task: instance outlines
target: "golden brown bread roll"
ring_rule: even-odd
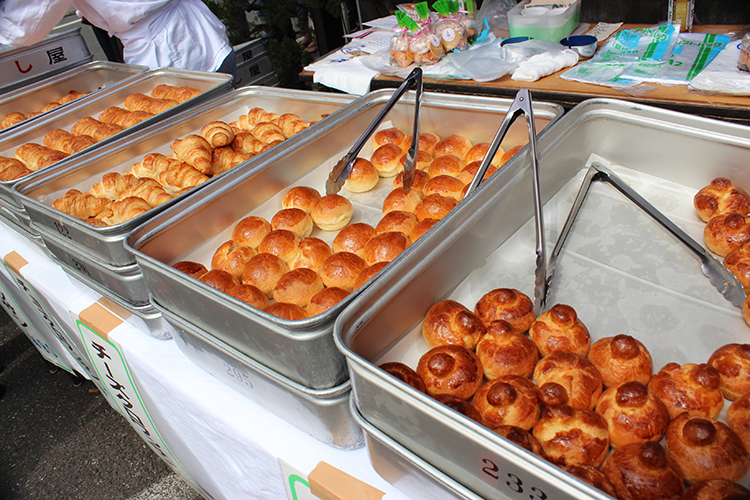
[[[577,409],[594,409],[603,389],[600,372],[587,359],[573,353],[561,351],[555,351],[544,357],[537,363],[533,375],[533,380],[537,383],[540,401],[546,405],[565,404]]]
[[[602,417],[593,411],[582,409],[575,409],[567,405],[551,405],[544,408],[540,419],[534,427],[532,433],[539,442],[547,455],[548,460],[558,465],[588,465],[599,467],[607,455],[609,448],[609,438],[606,423]]]
[[[488,151],[491,144],[486,142],[482,142],[474,145],[468,150],[464,159],[467,165],[477,161],[481,163]],[[498,146],[496,153],[491,162],[491,165],[499,165],[504,152],[502,146]]]
[[[9,181],[18,179],[27,175],[29,175],[34,172],[30,169],[29,169],[19,160],[15,158],[10,158],[0,157],[0,180],[5,181]]]
[[[730,252],[723,260],[724,265],[731,273],[735,275],[747,294],[750,292],[750,242],[746,242]]]
[[[209,144],[213,148],[231,145],[234,138],[234,133],[231,128],[227,123],[220,121],[214,121],[204,126],[201,130],[201,135]]]
[[[482,417],[482,423],[489,428],[495,428],[501,425],[509,425],[516,426],[528,431],[535,426],[541,416],[541,406],[538,398],[537,389],[533,382],[524,377],[513,375],[505,375],[485,383],[478,388],[473,397],[472,403]]]
[[[542,458],[547,459],[546,453],[537,439],[529,432],[519,427],[510,425],[502,425],[494,428],[493,432],[497,433],[515,444]]]
[[[277,230],[273,230],[266,235],[258,246],[258,253],[267,253],[275,255],[283,260],[287,264],[297,259],[300,255],[299,245],[300,241],[300,237],[296,234],[288,230],[281,229]]]
[[[354,193],[362,193],[372,190],[377,184],[380,177],[377,169],[370,161],[363,158],[357,158],[354,163],[351,171],[344,184],[344,188]]]
[[[482,422],[481,416],[474,406],[472,404],[465,400],[449,394],[439,394],[434,396],[434,399],[457,412],[481,424]]]
[[[427,183],[430,179],[429,174],[422,170],[413,170],[414,175],[411,189],[418,191],[423,193],[424,188]],[[399,172],[399,173],[394,179],[393,184],[393,188],[396,189],[403,188],[403,172]]]
[[[517,145],[505,151],[498,164],[496,165],[499,167],[501,166],[517,154],[525,145]]]
[[[243,284],[249,284],[254,286],[261,290],[268,298],[272,297],[272,292],[278,281],[289,269],[284,261],[275,255],[266,253],[259,253],[250,259],[247,263],[244,269],[241,280]]]
[[[538,347],[540,354],[544,356],[555,351],[569,351],[584,357],[588,354],[591,343],[590,335],[586,327],[577,315],[573,308],[564,304],[557,304],[539,316],[529,328],[529,335]]]
[[[228,294],[249,305],[258,309],[263,310],[271,303],[263,292],[255,286],[247,284],[238,284],[229,290]]]
[[[239,246],[248,246],[256,250],[265,236],[272,231],[271,225],[265,218],[254,216],[249,216],[238,222],[234,228],[232,234],[232,240],[236,242]]]
[[[402,149],[396,145],[391,143],[387,143],[377,148],[373,153],[370,159],[371,164],[375,167],[380,177],[388,178],[396,176],[401,169],[400,159],[403,154]]]
[[[212,174],[213,147],[201,136],[195,134],[191,134],[181,139],[176,139],[171,146],[172,149],[180,160],[185,162],[192,166],[204,174]]]
[[[463,197],[464,183],[457,178],[446,175],[440,175],[430,179],[423,189],[424,196],[428,196],[434,194],[438,194],[444,196],[453,198],[457,201],[460,201]]]
[[[507,321],[499,320],[487,325],[486,332],[480,339],[476,346],[476,353],[483,365],[485,377],[490,380],[506,375],[516,375],[526,377],[530,377],[539,358],[538,348],[529,338],[524,335],[514,332],[512,327]]]
[[[732,402],[727,411],[727,423],[731,429],[735,432],[745,445],[746,449],[750,450],[750,395],[745,395]]]
[[[623,446],[614,450],[601,468],[614,487],[617,493],[617,498],[624,500],[639,500],[648,499],[681,500],[684,489],[684,482],[674,463],[668,456],[663,447],[657,442],[650,441],[645,443],[635,443]]]
[[[282,200],[282,206],[284,209],[293,208],[303,209],[307,214],[311,213],[316,203],[320,200],[321,196],[317,190],[313,188],[305,186],[296,186],[288,190],[285,194]]]
[[[328,287],[319,292],[311,298],[309,305],[307,307],[307,313],[309,317],[312,317],[324,313],[349,295],[349,292],[341,288],[335,287]]]
[[[699,190],[694,197],[693,202],[699,217],[705,222],[707,222],[717,215],[722,215],[732,213],[738,213],[744,215],[750,214],[750,195],[744,190],[736,186],[728,179],[720,177],[712,180],[710,184]]]
[[[704,240],[709,250],[722,257],[726,256],[731,252],[739,247],[744,243],[750,240],[750,218],[744,215],[736,213],[731,213],[713,217],[706,225],[704,229]]]
[[[355,254],[348,252],[336,252],[326,259],[320,269],[319,273],[326,287],[338,287],[346,290],[349,292],[353,291],[356,280],[359,275],[367,266],[365,260]]]
[[[413,173],[421,172],[424,175],[428,175],[426,171],[429,167],[433,160],[432,156],[425,151],[419,150],[416,154],[413,164]],[[408,152],[404,152],[399,159],[400,169],[399,176],[403,173]],[[402,187],[395,185],[397,180],[394,180],[394,187]]]
[[[448,344],[460,345],[474,352],[478,342],[485,333],[485,328],[481,321],[467,308],[455,300],[443,300],[430,307],[425,316],[422,326],[422,334],[430,348]]]
[[[590,465],[569,465],[565,466],[562,466],[562,469],[592,486],[609,495],[614,498],[617,498],[617,494],[615,489],[611,482],[603,471]]]
[[[412,188],[408,193],[402,188],[396,188],[387,195],[383,203],[383,215],[384,215],[392,211],[398,211],[415,212],[422,200],[423,196],[421,191]]]
[[[685,494],[682,500],[746,500],[750,499],[750,490],[735,482],[722,479],[712,479],[700,481],[691,486]]]
[[[471,142],[466,137],[459,135],[450,135],[439,141],[435,146],[433,156],[436,158],[447,155],[453,155],[463,160],[465,157],[467,152],[472,146]]]
[[[742,310],[743,318],[748,325],[750,326],[750,295],[747,296],[743,303]]]
[[[209,270],[202,264],[197,262],[189,261],[182,261],[175,263],[172,267],[177,270],[197,279]]]
[[[638,381],[647,385],[653,373],[653,363],[650,353],[642,343],[631,336],[621,334],[613,337],[606,337],[598,340],[591,346],[588,356],[589,361],[597,367],[602,375],[603,382],[605,387],[611,387],[627,381]]]
[[[443,155],[445,156],[436,157],[429,166],[428,171],[430,177],[435,177],[443,175],[447,175],[453,177],[458,178],[462,170],[465,168],[466,164],[462,159],[452,155]]]
[[[491,291],[482,296],[475,306],[474,313],[482,320],[485,325],[488,325],[494,321],[501,320],[507,321],[513,327],[513,331],[517,333],[525,333],[535,320],[534,307],[533,303],[529,297],[516,289],[504,288],[500,288]]]
[[[687,363],[683,365],[675,363],[668,363],[657,373],[653,375],[649,383],[649,389],[657,395],[667,407],[671,418],[675,418],[684,411],[690,411],[693,415],[716,418],[723,407],[724,401],[720,388],[720,376],[717,370],[708,364]]]
[[[425,384],[427,394],[434,397],[439,394],[448,394],[466,400],[472,397],[483,381],[483,371],[481,363],[475,354],[461,346],[455,345],[442,345],[431,349],[420,357],[416,371]]]
[[[397,231],[403,233],[407,238],[418,222],[415,215],[411,212],[399,211],[391,211],[383,216],[375,229],[376,233],[379,234],[392,231]]]
[[[354,288],[355,290],[358,289],[364,285],[384,268],[388,265],[388,262],[380,262],[367,267],[363,270],[359,275],[355,281]]]
[[[363,258],[364,258],[364,248],[366,244],[372,237],[376,235],[376,230],[368,224],[364,223],[355,223],[342,228],[332,242],[332,248],[333,252],[347,252],[354,253]]]
[[[666,434],[666,445],[669,456],[674,460],[677,469],[686,481],[691,484],[701,480],[712,479],[724,479],[735,481],[743,478],[750,470],[750,455],[737,435],[725,424],[714,419],[701,417],[684,412],[670,422]]]
[[[391,375],[417,390],[425,394],[426,390],[424,383],[415,370],[403,363],[399,362],[387,362],[379,365],[379,368],[385,371]]]
[[[375,133],[373,137],[373,148],[374,150],[386,144],[393,144],[401,149],[407,135],[400,129],[396,127],[386,128]],[[403,149],[408,149],[410,144]]]
[[[717,349],[709,358],[708,364],[712,366],[718,371],[720,378],[720,389],[725,398],[731,400],[735,400],[744,395],[750,392],[750,344],[745,344],[731,343],[723,346]]]
[[[306,311],[298,305],[280,302],[274,302],[265,309],[265,312],[285,320],[301,320],[308,317]]]
[[[312,297],[325,288],[320,277],[314,270],[303,268],[299,268],[290,271],[281,276],[272,292],[273,299],[278,302],[283,302],[295,304],[301,307],[307,307]]]
[[[212,269],[204,274],[198,279],[202,282],[213,288],[225,293],[229,293],[230,290],[239,284],[238,280],[233,276],[227,272],[220,269]]]
[[[435,146],[440,140],[439,136],[433,133],[429,132],[421,132],[419,136],[418,147],[419,151],[424,151],[433,157]],[[408,150],[411,146],[413,135],[409,135],[404,141],[404,151]]]
[[[373,265],[379,262],[390,262],[408,247],[409,243],[409,239],[402,232],[396,231],[391,231],[377,234],[366,243],[364,250],[364,258],[369,266]]]
[[[288,264],[291,269],[305,268],[313,270],[317,272],[320,268],[325,260],[332,255],[331,248],[322,240],[318,238],[308,237],[301,239],[298,246],[299,250],[299,255],[295,260],[290,260]]]
[[[409,239],[412,244],[414,243],[422,236],[434,226],[440,220],[428,218],[422,220],[418,222],[409,235]]]
[[[312,233],[313,225],[312,217],[302,209],[296,208],[287,208],[279,211],[274,215],[270,222],[273,230],[285,229],[290,231],[302,238],[306,238]]]
[[[467,164],[462,171],[458,174],[458,179],[466,185],[470,184],[481,166],[481,162],[476,161]],[[490,165],[487,170],[483,179],[482,178],[482,182],[486,181],[487,179],[497,171],[497,167]]]
[[[311,215],[313,221],[319,228],[325,231],[332,231],[340,229],[347,225],[350,221],[353,215],[353,208],[351,202],[344,197],[336,194],[332,194],[321,197],[314,206]]]
[[[211,265],[212,269],[220,269],[226,271],[236,278],[242,278],[246,263],[258,253],[250,247],[239,246],[232,240],[228,240],[219,247],[213,255]]]
[[[602,393],[596,407],[596,412],[604,418],[608,426],[611,445],[617,447],[636,442],[660,441],[666,431],[670,416],[666,407],[656,395],[649,391],[646,385],[636,380],[611,387]]]
[[[446,216],[458,203],[455,198],[443,196],[439,194],[433,194],[424,197],[415,208],[414,212],[419,221],[429,218],[439,220]]]

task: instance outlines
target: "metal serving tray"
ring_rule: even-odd
[[[350,382],[345,382],[335,387],[322,390],[311,389],[291,380],[250,358],[160,306],[157,301],[152,301],[175,330],[174,337],[179,348],[190,360],[224,383],[278,416],[324,443],[337,448],[351,449],[363,446],[363,434],[349,410]]]
[[[421,334],[421,322],[428,308],[449,297],[471,308],[484,293],[496,288],[516,288],[531,296],[535,270],[533,208],[530,154],[518,155],[463,202],[461,209],[425,237],[424,243],[397,262],[347,308],[335,323],[335,342],[347,358],[355,401],[365,419],[411,452],[485,498],[527,499],[533,493],[559,499],[606,499],[605,495],[376,368],[386,361],[401,361],[414,368],[428,348]],[[675,239],[607,184],[596,184],[591,190],[559,259],[548,307],[560,302],[573,306],[595,340],[624,332],[642,340],[653,356],[655,372],[669,361],[705,363],[712,352],[726,343],[746,341],[747,329],[740,310],[724,299],[701,273],[699,262]],[[730,177],[737,186],[750,186],[750,128],[621,101],[592,99],[574,107],[538,139],[540,175],[548,242],[554,242],[566,219],[591,153],[610,161],[613,170],[697,241],[702,241],[703,225],[691,204],[695,192],[718,176]]]
[[[52,167],[47,175],[19,181],[14,187],[14,194],[36,226],[65,238],[105,264],[121,267],[134,264],[136,258],[123,247],[123,240],[133,229],[154,215],[183,199],[191,193],[226,175],[222,174],[160,206],[121,224],[103,228],[95,227],[53,208],[52,203],[69,189],[75,188],[85,192],[107,172],[125,172],[144,156],[152,152],[170,154],[172,141],[192,133],[199,133],[202,127],[215,120],[233,121],[254,107],[260,107],[278,113],[293,112],[310,121],[318,119],[321,114],[335,112],[355,99],[349,95],[330,94],[284,89],[271,89],[259,87],[249,87],[228,94],[174,117],[168,122],[161,122],[112,143],[108,147],[82,153],[78,161],[61,168]],[[284,147],[292,148],[314,133],[314,126],[284,141]],[[231,171],[248,168],[274,153],[274,148],[236,167]]]
[[[23,144],[32,142],[42,144],[45,135],[48,131],[59,128],[69,131],[77,121],[88,116],[96,118],[107,108],[113,106],[122,106],[126,97],[134,93],[149,94],[157,85],[164,84],[176,86],[190,85],[202,91],[200,95],[143,121],[60,161],[48,167],[15,181],[0,181],[0,205],[12,204],[22,208],[12,195],[12,188],[16,183],[44,177],[49,173],[58,171],[74,164],[83,156],[110,144],[119,139],[130,135],[142,129],[220,95],[231,89],[231,76],[225,74],[209,73],[168,68],[161,68],[142,73],[124,84],[107,89],[85,101],[54,114],[52,113],[12,132],[0,136],[0,156],[13,157],[17,148]]]
[[[46,112],[7,128],[1,130],[0,134],[5,134],[27,125],[40,118],[67,108],[73,103],[79,104],[92,97],[98,92],[105,88],[111,88],[115,85],[121,85],[148,69],[148,66],[130,65],[106,61],[93,61],[13,91],[5,93],[0,96],[0,118],[12,112],[20,112],[26,115],[33,112],[39,112],[49,103],[56,102],[71,91],[91,93]]]
[[[325,181],[334,164],[346,153],[392,96],[392,89],[369,93],[319,125],[314,137],[299,147],[284,149],[254,169],[233,172],[192,196],[189,201],[170,208],[137,229],[126,241],[126,246],[135,254],[154,297],[162,306],[272,369],[308,387],[323,388],[337,385],[347,378],[345,359],[335,348],[331,334],[335,318],[362,289],[357,290],[324,314],[302,320],[284,320],[249,306],[173,269],[171,265],[182,260],[201,261],[209,267],[214,251],[229,238],[235,223],[250,214],[271,218],[281,207],[280,201],[287,188],[296,185],[308,185],[325,193]],[[505,99],[425,93],[423,97],[421,130],[434,132],[439,135],[462,134],[474,143],[491,140],[511,102]],[[367,222],[374,226],[381,217],[383,200],[392,189],[392,179],[385,179],[371,192],[356,194],[341,190],[354,204],[353,222]],[[391,125],[410,131],[413,124],[414,93],[403,97],[388,115]],[[561,115],[561,107],[537,102],[535,108],[538,130]],[[529,140],[526,125],[518,121],[507,135],[511,145]],[[336,233],[315,229],[312,235],[331,243]],[[407,248],[405,254],[421,246],[419,242]],[[372,149],[368,151],[363,148],[361,156],[370,157]]]

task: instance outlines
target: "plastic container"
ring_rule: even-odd
[[[524,0],[507,12],[511,37],[518,37],[527,36],[533,38],[558,42],[572,33],[580,22],[580,13],[581,1],[577,0],[566,8],[549,9],[544,7],[531,7],[524,12],[525,5],[531,0]]]

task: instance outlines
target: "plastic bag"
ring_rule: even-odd
[[[689,85],[689,90],[710,93],[725,93],[745,96],[750,95],[750,73],[740,70],[737,66],[741,49],[742,40],[735,40],[727,45],[705,69],[694,78]]]
[[[669,56],[678,39],[680,24],[663,23],[654,27],[620,31],[614,34],[597,53],[593,60],[597,62],[606,62],[621,63],[631,61],[654,60],[662,60]]]
[[[507,13],[519,3],[515,0],[485,0],[476,15],[477,25],[485,27],[497,38],[506,38],[510,36],[509,23]]]
[[[456,69],[458,73],[466,75],[466,78],[481,82],[491,81],[513,72],[517,68],[519,63],[535,55],[551,51],[560,52],[565,48],[558,43],[542,40],[530,40],[502,47],[499,39],[491,43],[480,47],[474,47],[470,50],[449,54],[446,58]]]

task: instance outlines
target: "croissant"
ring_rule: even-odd
[[[15,153],[16,158],[25,164],[30,170],[35,171],[46,167],[68,156],[66,153],[48,148],[35,143],[28,143],[19,147]]]
[[[235,151],[241,153],[255,154],[259,153],[265,144],[256,138],[251,132],[244,131],[236,134],[231,144],[231,148]]]
[[[213,147],[219,147],[231,145],[235,135],[230,126],[224,122],[218,121],[214,121],[203,127],[201,131],[202,137]]]
[[[118,195],[118,199],[122,200],[129,197],[139,197],[147,201],[153,208],[172,199],[172,196],[166,192],[162,185],[156,180],[149,178],[141,178],[136,180],[125,190]]]
[[[111,203],[111,213],[101,219],[109,225],[116,225],[127,221],[151,209],[151,205],[144,199],[136,196],[130,196]]]
[[[144,158],[133,166],[129,173],[137,177],[145,177],[156,178],[163,172],[167,171],[175,165],[183,163],[179,160],[169,158],[159,153],[151,153],[144,156]]]
[[[44,142],[45,147],[63,152],[69,154],[74,154],[96,143],[95,139],[87,135],[74,135],[62,129],[55,129],[45,133]]]
[[[270,122],[261,122],[252,129],[252,134],[259,140],[267,144],[268,143],[279,140],[283,141],[285,138],[280,127]]]
[[[137,124],[153,116],[153,114],[143,111],[130,111],[117,107],[110,107],[100,114],[99,121],[105,123],[118,125],[127,128]]]
[[[111,172],[104,175],[99,183],[94,184],[89,191],[90,194],[99,198],[105,198],[113,201],[118,199],[118,195],[132,186],[137,179],[135,176],[129,174],[123,175],[115,172]]]
[[[27,119],[26,115],[22,113],[18,112],[13,112],[6,115],[0,124],[0,129],[7,128],[23,121]]]
[[[79,219],[85,220],[97,216],[110,209],[113,204],[111,200],[96,197],[88,193],[82,193],[77,190],[69,190],[64,197],[58,199],[53,202],[53,207]]]
[[[210,178],[193,167],[186,163],[177,161],[172,164],[168,170],[160,172],[156,178],[162,185],[175,192],[175,196],[181,194],[181,190],[185,189],[189,189],[208,180]]]
[[[280,115],[276,123],[279,127],[283,128],[286,123],[296,121],[301,119],[299,116],[293,113],[285,113],[281,115]]]
[[[91,92],[88,92],[80,93],[74,90],[71,90],[71,91],[60,99],[58,101],[59,104],[62,105],[84,96]]]
[[[152,97],[160,99],[171,99],[177,101],[178,103],[182,103],[202,93],[199,89],[189,86],[176,87],[164,84],[155,87],[151,94]]]
[[[123,130],[123,127],[117,125],[104,123],[91,117],[85,117],[78,121],[71,129],[72,134],[77,135],[88,135],[92,137],[97,141],[101,141]]]
[[[0,157],[0,181],[9,181],[18,179],[32,173],[33,171],[25,167],[22,162],[14,158],[10,158]]]
[[[237,165],[242,162],[252,158],[254,154],[236,152],[230,148],[223,147],[214,149],[212,160],[212,169],[213,175],[217,175]]]
[[[283,134],[285,138],[289,138],[294,135],[309,127],[308,123],[300,119],[294,120],[285,122],[283,126],[281,126]]]
[[[192,134],[182,139],[178,139],[174,141],[171,147],[179,159],[191,165],[204,174],[209,174],[212,170],[212,147],[204,138],[198,135]]]
[[[129,111],[144,111],[149,113],[156,114],[167,110],[179,104],[176,100],[170,99],[162,99],[150,97],[140,93],[136,93],[128,96],[124,102],[124,108]]]

